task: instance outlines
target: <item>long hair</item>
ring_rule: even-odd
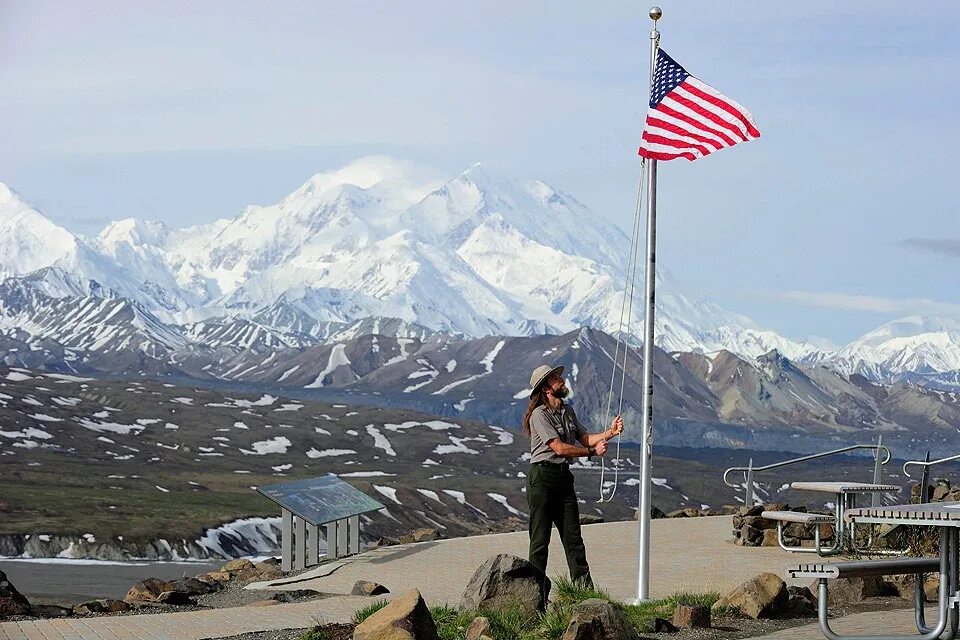
[[[546,392],[542,385],[532,393],[527,409],[523,418],[523,429],[526,435],[530,436],[531,432],[530,425],[530,419],[534,411],[540,406],[546,404]]]

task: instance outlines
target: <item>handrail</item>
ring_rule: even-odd
[[[879,463],[876,468],[878,474],[880,465],[886,465],[890,460],[892,456],[890,449],[879,442],[875,444],[862,444],[852,445],[829,451],[804,456],[759,467],[752,467],[752,461],[749,467],[730,467],[724,473],[722,479],[725,485],[731,488],[740,488],[742,484],[731,484],[728,479],[729,472],[740,471],[744,472],[744,480],[749,486],[745,487],[747,496],[752,500],[752,477],[754,472],[767,470],[847,452],[863,449],[868,449],[876,451],[875,457]],[[884,459],[880,462],[878,454],[881,449],[886,454]],[[875,472],[875,481],[877,476]]]
[[[928,467],[947,462],[958,460],[960,460],[960,454],[951,456],[936,460],[930,461],[908,461],[903,464],[903,472],[908,478],[913,478],[907,470],[908,466],[912,465]]]

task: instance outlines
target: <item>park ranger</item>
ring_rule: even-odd
[[[531,442],[531,465],[526,484],[529,510],[529,562],[546,574],[549,544],[553,525],[558,528],[565,553],[571,580],[588,587],[593,586],[580,527],[578,504],[569,463],[572,459],[596,455],[603,456],[607,449],[607,441],[623,431],[621,416],[615,417],[606,432],[589,434],[578,420],[574,411],[563,399],[570,394],[562,374],[565,368],[543,365],[535,368],[530,380],[532,390],[528,407],[523,420],[523,427]]]

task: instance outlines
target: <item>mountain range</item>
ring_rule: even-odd
[[[488,163],[475,164],[450,180],[427,179],[400,161],[375,156],[315,176],[273,206],[249,206],[234,218],[176,230],[161,223],[128,219],[111,223],[95,238],[81,237],[55,224],[8,187],[0,185],[0,341],[8,365],[140,375],[174,374],[320,388],[331,374],[338,386],[374,375],[386,378],[389,367],[429,344],[464,345],[500,338],[561,336],[587,326],[613,336],[642,334],[641,305],[637,303],[628,327],[622,322],[630,240],[620,229],[572,197],[538,180],[523,183]],[[960,390],[960,322],[915,316],[888,323],[841,348],[788,339],[716,304],[685,295],[668,272],[658,272],[657,345],[690,371],[702,371],[732,356],[760,371],[769,358],[814,370],[829,369],[851,384],[861,378],[873,384],[919,385],[945,392]]]

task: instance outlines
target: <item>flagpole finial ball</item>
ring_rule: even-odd
[[[649,10],[649,15],[652,20],[657,21],[662,17],[662,11],[660,7],[654,6]]]

